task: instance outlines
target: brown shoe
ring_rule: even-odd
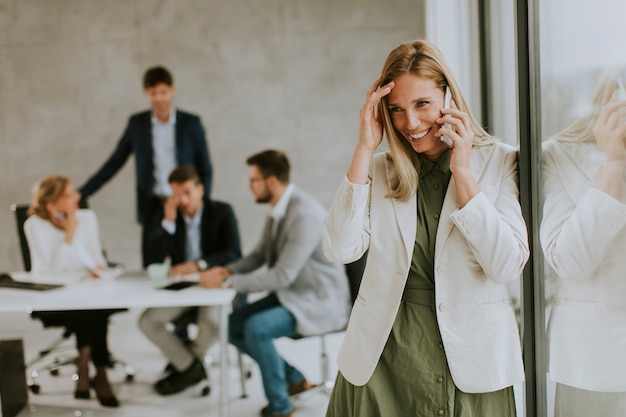
[[[272,414],[267,417],[293,417],[293,412],[289,412],[286,414]]]
[[[288,394],[291,396],[296,395],[316,387],[316,385],[314,385],[309,382],[305,379],[301,380],[301,381],[291,385],[288,388]]]

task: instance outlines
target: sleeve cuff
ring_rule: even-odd
[[[161,223],[162,228],[169,234],[171,235],[175,234],[176,230],[176,223],[172,221],[166,220],[168,219],[163,219]]]

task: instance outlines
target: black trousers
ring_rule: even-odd
[[[64,326],[71,330],[75,335],[77,349],[87,346],[91,347],[91,357],[93,364],[97,367],[106,366],[110,366],[110,354],[107,340],[109,316],[114,313],[122,310],[77,310],[75,311],[41,311],[33,312],[32,316],[43,321],[44,327],[59,326]]]

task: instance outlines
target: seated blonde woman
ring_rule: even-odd
[[[75,281],[80,277],[99,277],[105,265],[100,242],[97,218],[93,211],[79,209],[79,196],[68,178],[61,176],[49,176],[39,181],[33,189],[33,200],[29,211],[30,217],[26,220],[24,227],[30,251],[33,273],[61,279],[67,282]],[[77,348],[79,352],[78,375],[74,396],[78,399],[90,399],[89,360],[91,359],[96,369],[93,386],[98,399],[103,406],[117,407],[119,403],[113,392],[107,377],[107,369],[111,363],[107,342],[108,318],[115,310],[87,310],[85,311],[60,311],[38,312],[39,318],[53,322],[60,323],[72,329],[76,337]]]

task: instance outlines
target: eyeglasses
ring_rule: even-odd
[[[266,177],[251,177],[253,178],[249,178],[249,183],[252,184],[258,182],[264,181],[268,178]]]

